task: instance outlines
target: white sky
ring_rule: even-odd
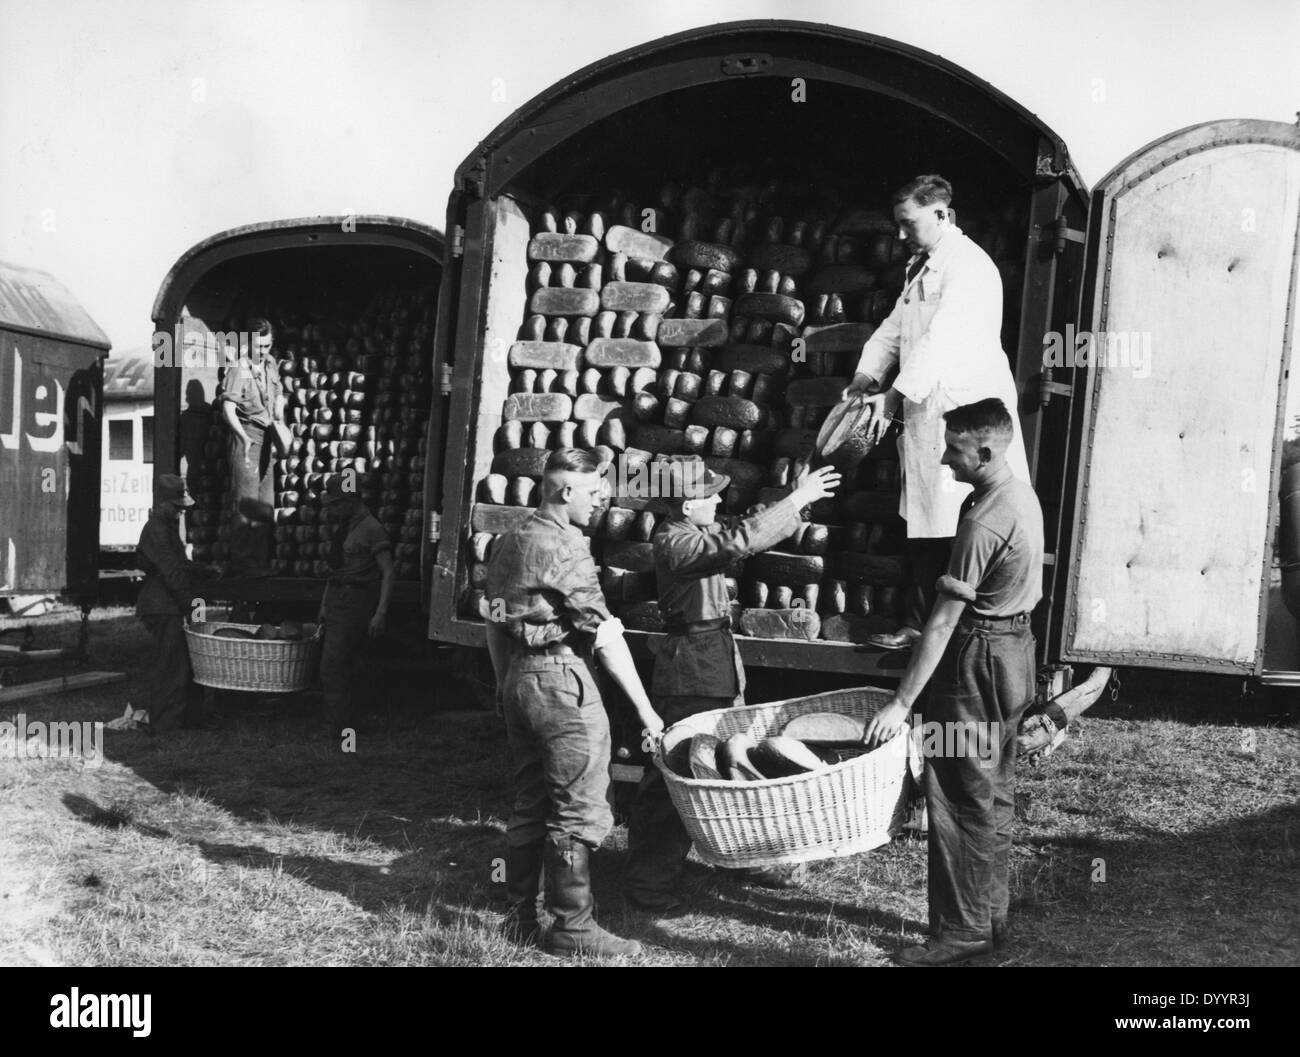
[[[983,78],[1038,115],[1064,139],[1089,185],[1130,152],[1179,127],[1211,119],[1240,116],[1293,122],[1300,107],[1300,4],[1293,0],[1131,0],[958,2],[813,0],[797,4],[656,0],[645,5],[562,0],[365,0],[121,0],[117,2],[0,0],[0,259],[50,271],[69,287],[120,349],[148,345],[151,303],[164,275],[184,249],[219,230],[258,220],[353,211],[404,215],[442,227],[454,169],[489,130],[532,96],[599,57],[690,27],[743,19],[787,17],[866,30],[932,51]],[[492,100],[493,79],[504,78],[507,100]]]

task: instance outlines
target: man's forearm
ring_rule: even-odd
[[[384,570],[381,582],[380,594],[377,605],[377,613],[385,617],[389,608],[392,590],[395,577],[395,569],[391,567]]]
[[[246,432],[240,424],[234,403],[228,400],[224,402],[224,417],[230,429],[246,443],[248,443],[249,439]]]
[[[933,674],[944,654],[956,625],[956,620],[951,621],[937,612],[932,612],[894,696],[911,708]]]
[[[604,645],[596,650],[596,654],[602,665],[629,699],[643,721],[655,714],[653,708],[639,676],[625,638],[620,634]]]

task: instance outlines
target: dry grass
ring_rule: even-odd
[[[540,953],[519,951],[496,938],[500,907],[492,866],[502,854],[509,781],[503,735],[494,716],[464,709],[450,681],[376,678],[372,706],[379,715],[353,755],[309,738],[316,717],[310,697],[270,704],[231,698],[222,730],[164,736],[106,732],[107,758],[98,770],[68,760],[0,761],[0,963],[97,965],[440,964],[446,965],[563,964]],[[1119,705],[1098,704],[1052,761],[1020,772],[1021,819],[1013,861],[1014,943],[992,963],[1023,965],[1227,965],[1300,963],[1299,756],[1295,724],[1244,711],[1232,685],[1148,677],[1140,687],[1132,679]],[[617,896],[624,832],[620,827],[595,862],[602,923],[648,944],[650,963],[663,965],[886,964],[897,947],[917,940],[925,919],[925,843],[905,838],[866,856],[816,864],[807,890],[781,893],[747,888],[700,865],[689,872],[689,913],[659,919],[626,910]],[[35,719],[109,719],[121,713],[132,683],[5,706]],[[93,666],[139,670],[146,639],[120,610],[96,616],[91,644]],[[819,688],[766,681],[770,697]],[[50,635],[71,634],[51,620]]]

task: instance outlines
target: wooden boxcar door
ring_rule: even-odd
[[[1282,123],[1225,120],[1181,130],[1133,155],[1103,179],[1090,204],[1088,271],[1078,335],[1066,335],[1062,355],[1092,352],[1080,442],[1060,655],[1070,661],[1250,674],[1262,668],[1264,608],[1275,518],[1280,426],[1295,316],[1300,176],[1300,128]]]

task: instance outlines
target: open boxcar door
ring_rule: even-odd
[[[1057,571],[1065,580],[1065,595],[1055,627],[1061,660],[1249,675],[1262,670],[1265,606],[1277,509],[1280,433],[1295,320],[1300,204],[1300,128],[1265,121],[1222,121],[1182,129],[1131,156],[1104,178],[1094,192],[1089,215],[1088,266],[1077,337],[1051,356],[1087,348],[1091,355],[1084,395],[1068,559]]]

